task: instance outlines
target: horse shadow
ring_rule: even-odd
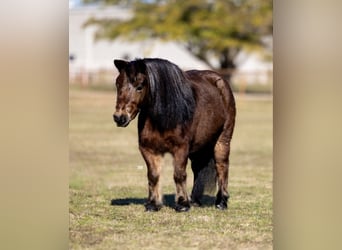
[[[121,206],[138,205],[142,205],[146,204],[147,200],[146,198],[123,198],[119,199],[112,199],[110,205],[113,206]],[[163,196],[163,205],[167,207],[174,208],[176,204],[175,201],[175,195],[173,194],[167,194]],[[202,203],[201,207],[209,207],[214,205],[215,201],[216,198],[212,196],[207,195],[203,195],[201,202]]]

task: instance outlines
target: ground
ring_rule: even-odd
[[[237,116],[236,127],[231,147],[231,161],[229,184],[230,199],[227,211],[217,211],[213,205],[213,197],[209,194],[206,198],[204,207],[191,209],[188,213],[177,213],[173,210],[175,189],[170,156],[166,157],[162,175],[162,182],[165,204],[161,211],[154,213],[146,213],[143,205],[147,196],[147,186],[146,167],[138,149],[136,121],[132,122],[127,128],[117,128],[113,122],[112,116],[115,104],[115,92],[106,90],[83,88],[72,86],[70,89],[69,100],[70,113],[69,118],[70,179],[70,249],[224,249],[272,249],[272,205],[272,98],[268,96],[257,97],[250,95],[237,95]],[[192,187],[192,170],[188,166],[188,192]]]

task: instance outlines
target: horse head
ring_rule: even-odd
[[[129,62],[121,60],[114,60],[114,64],[120,73],[116,79],[117,98],[115,111],[113,115],[113,118],[118,127],[125,127],[135,118],[144,102],[146,98],[148,90],[148,86],[145,71],[146,71],[144,63],[134,62]]]

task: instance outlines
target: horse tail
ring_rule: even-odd
[[[215,79],[215,82],[216,86],[219,90],[223,100],[226,107],[229,107],[234,106],[235,109],[235,102],[233,94],[230,86],[228,82],[228,81],[221,77],[219,77]]]
[[[216,192],[217,182],[217,174],[214,157],[209,157],[204,154],[198,157],[191,157],[192,163],[191,167],[193,171],[194,177],[194,182],[192,191],[191,196],[191,200],[194,205],[201,205],[200,201],[204,193],[205,194],[213,194]]]

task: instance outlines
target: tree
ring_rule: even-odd
[[[161,0],[151,0],[147,1],[127,0],[106,0],[99,2],[104,2],[108,4],[113,4],[124,3],[132,7],[134,14],[133,18],[127,21],[120,22],[112,19],[93,19],[89,20],[88,24],[98,24],[98,29],[96,35],[96,39],[114,39],[120,36],[130,40],[138,40],[150,38],[158,38],[164,40],[175,40],[183,43],[191,53],[211,66],[210,59],[214,57],[219,61],[220,69],[230,74],[236,67],[235,60],[237,55],[241,49],[258,49],[262,47],[261,37],[272,34],[272,0]],[[94,2],[94,0],[89,0],[86,2]]]

